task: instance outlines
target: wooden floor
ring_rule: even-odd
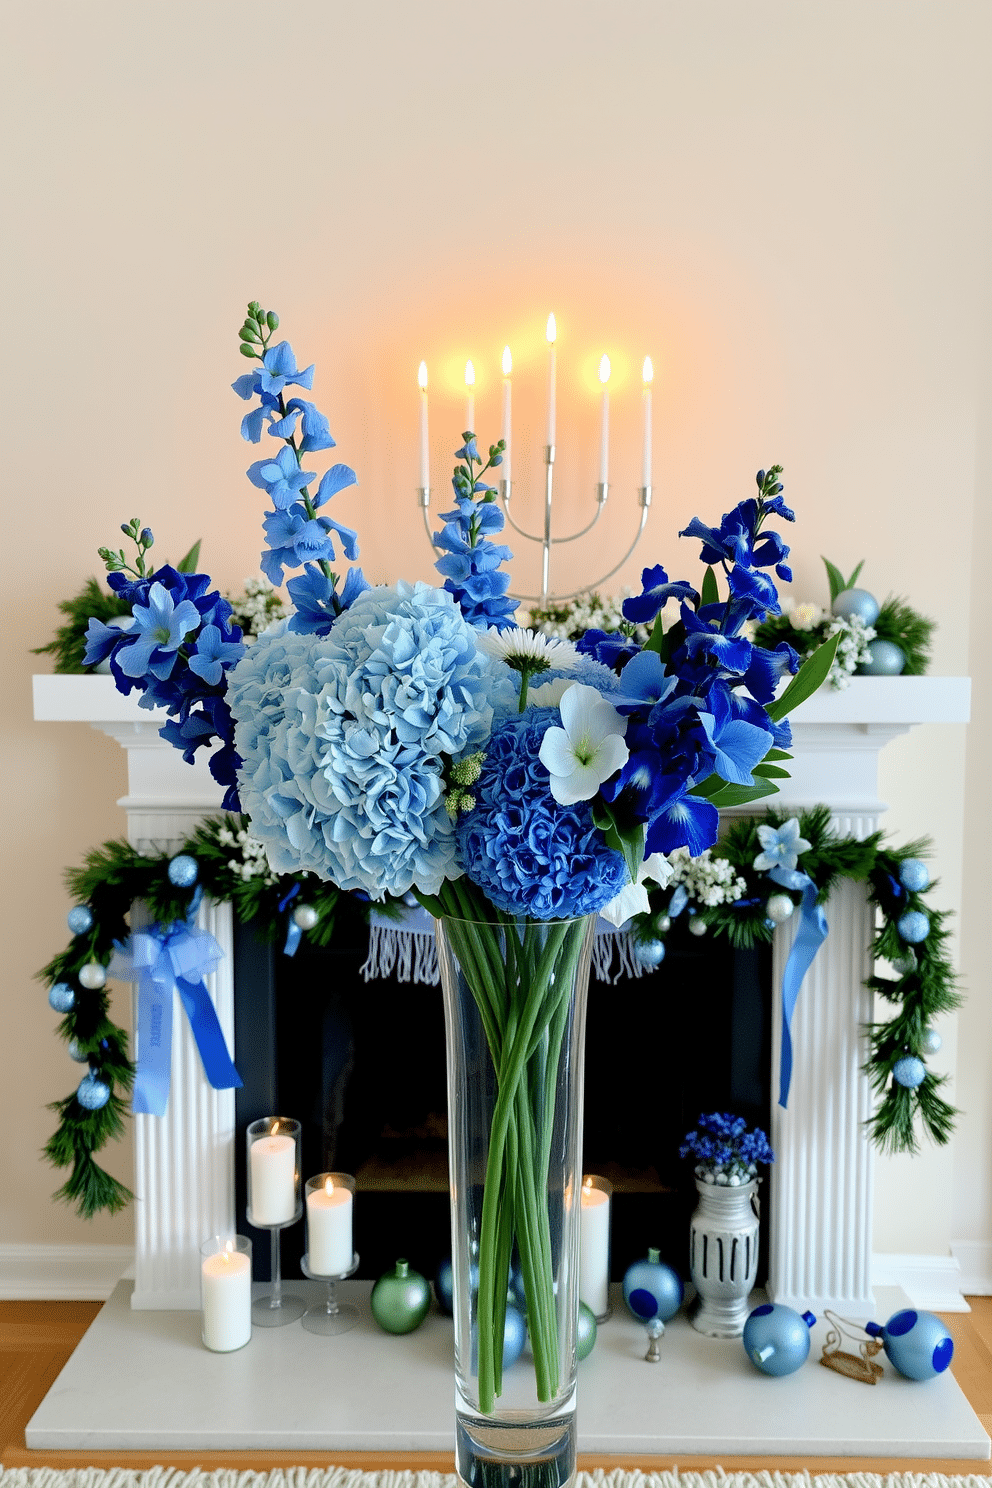
[[[0,1302],[0,1463],[4,1467],[146,1467],[266,1469],[290,1466],[353,1466],[367,1469],[406,1468],[453,1472],[453,1457],[448,1454],[387,1454],[291,1452],[235,1452],[195,1453],[176,1451],[103,1453],[99,1452],[29,1451],[24,1446],[24,1428],[101,1305],[78,1302]],[[972,1312],[944,1318],[955,1339],[954,1374],[985,1429],[992,1435],[992,1298],[970,1298]],[[967,1459],[754,1458],[725,1456],[718,1461],[726,1471],[768,1469],[789,1472],[808,1468],[813,1472],[928,1472],[992,1476],[992,1463]],[[717,1459],[697,1457],[621,1459],[591,1454],[580,1458],[580,1468],[634,1466],[647,1470],[678,1466],[685,1471],[716,1467]]]

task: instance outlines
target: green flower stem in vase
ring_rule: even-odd
[[[449,1152],[451,1186],[456,1376],[456,1450],[459,1475],[468,1482],[529,1482],[536,1488],[560,1488],[575,1472],[574,1410],[576,1353],[583,1036],[594,916],[565,921],[462,919],[444,915],[435,920],[448,1036]],[[525,1310],[532,1362],[525,1356],[504,1373],[503,1348],[508,1306]]]

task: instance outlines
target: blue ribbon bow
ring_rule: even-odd
[[[165,1115],[170,1082],[174,992],[178,994],[187,1015],[207,1079],[214,1089],[240,1088],[243,1084],[231,1059],[215,1009],[202,979],[224,959],[222,950],[212,935],[183,921],[168,925],[156,924],[135,933],[117,950],[107,971],[110,976],[137,983],[137,1068],[132,1105],[133,1114]]]
[[[828,933],[828,927],[823,908],[816,903],[817,887],[808,875],[795,869],[776,867],[768,871],[768,877],[785,888],[802,891],[799,927],[783,974],[782,993],[782,1022],[779,1105],[786,1109],[791,1081],[793,1058],[791,1022],[802,982]]]

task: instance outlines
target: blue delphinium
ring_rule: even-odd
[[[551,794],[549,771],[539,760],[539,750],[550,718],[558,719],[556,711],[536,709],[509,718],[494,730],[486,746],[480,776],[472,788],[474,806],[458,818],[459,855],[467,874],[497,909],[509,914],[542,920],[564,918],[596,912],[618,894],[629,876],[621,854],[607,847],[593,820],[588,801],[562,807]]]
[[[433,538],[435,545],[444,551],[434,566],[444,578],[444,588],[454,596],[466,620],[475,627],[504,629],[513,625],[517,601],[505,597],[511,578],[499,566],[512,556],[510,548],[491,542],[491,537],[503,529],[505,518],[495,499],[495,489],[481,480],[487,470],[497,468],[502,462],[503,440],[490,447],[488,460],[483,463],[477,449],[475,436],[467,431],[464,436],[466,442],[454,455],[462,463],[455,470],[452,481],[456,498],[455,509],[441,515],[445,525]]]
[[[453,825],[445,805],[445,765],[481,747],[488,734],[493,713],[488,699],[490,663],[476,648],[474,635],[449,594],[425,584],[399,584],[362,591],[324,637],[292,633],[260,638],[231,679],[229,698],[237,722],[236,743],[245,760],[241,778],[244,806],[276,872],[310,871],[346,890],[362,890],[375,900],[416,889],[436,894],[446,878],[458,876]]]

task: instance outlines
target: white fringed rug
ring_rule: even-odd
[[[67,1470],[40,1467],[0,1470],[0,1488],[455,1488],[457,1480],[453,1474],[404,1471],[364,1472],[343,1467],[278,1469],[270,1472],[241,1471],[232,1469],[183,1471],[161,1467],[144,1470],[86,1468]],[[578,1472],[576,1488],[989,1488],[990,1477],[978,1474],[898,1473],[884,1475],[862,1472],[848,1474],[784,1473],[770,1471],[726,1473],[719,1469],[704,1472],[684,1471],[645,1472],[621,1469]]]

